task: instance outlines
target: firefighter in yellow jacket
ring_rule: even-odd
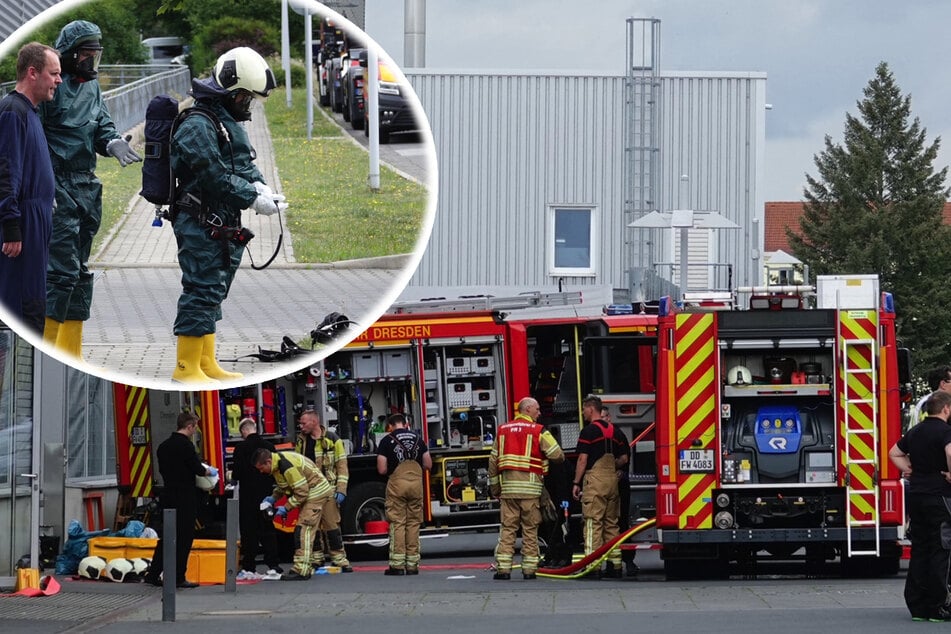
[[[510,580],[517,532],[521,526],[522,533],[521,564],[523,579],[535,579],[539,561],[538,528],[541,522],[540,499],[544,486],[544,477],[549,461],[560,464],[564,459],[564,453],[551,434],[536,422],[540,412],[539,404],[534,398],[523,398],[518,404],[515,419],[501,426],[489,458],[488,473],[492,496],[500,498],[500,531],[496,554],[496,580]]]
[[[312,460],[334,490],[334,495],[328,498],[323,506],[316,543],[313,545],[311,563],[313,568],[320,568],[324,563],[324,552],[321,535],[325,537],[332,563],[346,573],[354,571],[345,553],[340,525],[341,521],[340,508],[346,497],[349,474],[346,450],[342,441],[337,435],[324,429],[315,410],[305,410],[300,416],[300,430],[295,443],[295,451]]]
[[[264,500],[273,505],[278,497],[287,495],[286,505],[274,507],[275,516],[286,517],[289,510],[299,507],[299,514],[294,535],[296,548],[293,558],[293,567],[289,573],[282,575],[281,580],[308,580],[312,575],[311,555],[314,539],[324,504],[333,494],[333,488],[327,481],[313,462],[301,454],[288,451],[272,452],[262,447],[255,452],[253,461],[259,472],[272,475],[275,481],[274,493]]]

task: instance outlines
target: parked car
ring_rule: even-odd
[[[380,143],[388,143],[391,134],[415,131],[420,128],[412,108],[404,95],[409,88],[405,85],[401,84],[391,62],[382,58],[378,58],[378,97],[379,139]],[[365,135],[369,136],[368,113],[364,107],[364,116],[365,120],[364,131]],[[362,66],[367,65],[365,51],[360,57]]]
[[[352,48],[342,56],[341,68],[342,114],[344,120],[349,122],[354,129],[360,129],[364,127],[364,87],[365,77],[364,70],[361,66],[359,57],[365,49],[359,48]]]

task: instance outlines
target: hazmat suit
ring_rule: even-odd
[[[178,259],[182,274],[182,288],[173,330],[178,339],[177,363],[172,378],[180,383],[241,378],[241,374],[227,371],[220,367],[215,357],[216,322],[222,318],[221,305],[227,296],[240,263],[249,234],[241,226],[241,210],[251,207],[260,214],[269,215],[279,212],[278,199],[264,183],[264,178],[252,161],[254,152],[247,133],[239,121],[250,120],[250,104],[253,97],[263,98],[275,86],[273,74],[263,58],[249,48],[237,48],[219,57],[212,77],[193,81],[192,94],[198,107],[214,116],[189,116],[182,121],[173,136],[170,149],[170,162],[178,183],[173,224],[178,247]]]
[[[76,357],[81,356],[82,324],[89,318],[93,292],[93,276],[87,266],[93,240],[100,226],[102,211],[102,186],[95,174],[97,155],[113,156],[124,166],[141,159],[120,136],[104,103],[97,75],[102,49],[100,42],[102,35],[98,26],[82,19],[65,24],[54,45],[61,55],[62,81],[52,101],[41,103],[39,111],[48,143],[55,177],[56,203],[53,219],[47,274],[47,295],[44,340]]]

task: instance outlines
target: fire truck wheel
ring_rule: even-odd
[[[342,513],[341,527],[344,534],[361,534],[365,532],[365,526],[367,521],[385,521],[385,484],[381,482],[367,482],[354,487],[347,496]]]

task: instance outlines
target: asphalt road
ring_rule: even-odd
[[[417,132],[391,134],[389,143],[380,145],[380,160],[398,170],[405,175],[432,188],[436,185],[437,173],[435,151],[433,146],[429,144],[423,134]],[[343,120],[342,114],[333,112],[328,108],[319,108],[325,115],[331,117],[351,138],[364,147],[368,147],[369,141],[363,130],[354,130],[349,123]]]
[[[58,632],[151,632],[190,631],[206,634],[261,630],[306,631],[330,629],[336,634],[383,632],[450,631],[454,634],[497,632],[728,632],[732,634],[858,631],[868,634],[897,631],[913,625],[902,600],[904,572],[895,577],[880,579],[809,578],[804,576],[760,574],[757,578],[732,577],[723,581],[665,582],[662,563],[656,551],[640,551],[637,558],[641,571],[638,577],[617,580],[577,581],[542,579],[525,582],[516,573],[511,581],[493,581],[490,567],[496,535],[485,533],[424,541],[421,574],[415,577],[389,577],[381,574],[386,564],[382,559],[354,561],[354,574],[321,575],[304,582],[267,581],[238,586],[235,593],[227,593],[221,585],[176,592],[174,622],[163,622],[159,589],[139,585],[72,582],[64,585],[92,587],[96,593],[137,594],[140,600],[123,604],[106,617],[70,624],[36,620],[0,623],[2,631]],[[87,602],[97,597],[87,593]]]

